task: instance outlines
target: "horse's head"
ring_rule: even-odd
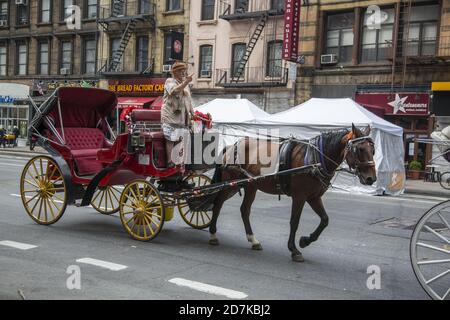
[[[352,130],[345,138],[347,145],[346,154],[345,158],[350,168],[355,171],[360,180],[363,185],[372,185],[377,181],[374,158],[375,150],[374,144],[372,140],[369,136],[371,130],[369,125],[363,132],[353,125]]]

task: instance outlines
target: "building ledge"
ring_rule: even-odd
[[[264,10],[262,11],[255,11],[239,13],[233,13],[224,15],[220,15],[219,18],[225,20],[229,21],[242,20],[256,18],[260,17],[264,14],[266,13],[270,16],[284,16],[284,9],[283,11],[275,10]]]

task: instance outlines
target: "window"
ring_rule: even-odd
[[[111,39],[110,56],[110,65],[114,58],[117,52],[118,53],[120,49],[121,38],[113,38],[115,39]],[[115,71],[119,72],[123,71],[123,54],[122,56],[116,70]]]
[[[167,33],[165,34],[164,43],[164,63],[169,63],[172,59],[171,60],[172,42],[172,37],[171,33]]]
[[[248,12],[249,6],[249,0],[235,0],[235,13],[243,13]]]
[[[199,73],[199,77],[202,78],[211,78],[212,68],[213,46],[209,45],[204,45],[200,46],[200,54],[199,69],[200,67]]]
[[[139,14],[147,14],[152,13],[151,10],[151,4],[149,0],[140,0],[139,3]]]
[[[43,75],[48,75],[49,73],[49,42],[47,41],[42,41],[38,43],[38,66],[37,70],[38,74]]]
[[[61,12],[60,19],[62,21],[66,19],[67,18],[72,15],[72,10],[69,8],[72,4],[73,6],[73,0],[62,0]]]
[[[352,52],[354,41],[353,27],[354,21],[354,13],[341,13],[337,14],[328,15],[327,24],[326,51],[327,54],[337,54],[339,63],[346,63],[351,62],[352,58]]]
[[[28,47],[26,43],[17,43],[17,69],[16,73],[19,75],[26,75],[27,73],[27,63],[28,59],[27,55]]]
[[[215,0],[202,0],[201,19],[202,20],[212,20],[214,19],[215,11]]]
[[[241,61],[244,56],[246,49],[246,44],[244,43],[235,43],[237,44],[233,44],[232,51],[232,59],[231,72],[231,76],[234,77],[237,73]]]
[[[96,39],[86,39],[84,42],[84,52],[83,56],[84,60],[83,71],[86,74],[95,74],[96,72],[96,54],[97,44],[95,40]]]
[[[0,1],[0,21],[8,21],[8,1]]]
[[[381,10],[387,14],[387,20],[381,24],[379,29],[370,25],[371,21],[369,21],[373,13],[366,13],[364,16],[364,21],[361,42],[362,40],[361,49],[361,62],[376,61],[382,61],[387,59],[392,56],[393,30],[393,26],[395,18],[395,10],[391,9]]]
[[[6,76],[7,74],[7,46],[4,44],[0,44],[0,76]]]
[[[20,25],[28,25],[29,23],[29,9],[28,11],[29,6],[23,5],[17,5],[17,24]]]
[[[97,18],[98,12],[98,0],[87,0],[86,3],[86,18],[90,19],[93,18]]]
[[[432,5],[430,6],[420,6],[412,7],[410,18],[409,30],[407,30],[407,26],[403,26],[404,30],[404,52],[409,56],[434,56],[436,51],[437,31],[437,22],[439,15],[439,5]]]
[[[174,11],[181,10],[181,1],[179,0],[167,0],[166,7],[166,11]]]
[[[149,40],[148,36],[140,36],[138,37],[137,38],[137,42],[136,63],[136,68],[138,72],[144,72],[148,67],[149,66],[148,59],[149,49],[148,51],[149,44]]]
[[[112,15],[115,16],[123,16],[125,13],[125,9],[124,0],[112,0],[111,5],[112,3]]]
[[[281,77],[282,75],[282,46],[283,42],[276,40],[268,43],[267,67],[266,72],[266,76],[273,77]]]
[[[72,45],[72,41],[68,40],[63,40],[65,41],[61,41],[61,45],[60,50],[61,48],[60,65],[60,69],[68,69],[69,74],[72,73],[72,54],[73,50]]]
[[[42,23],[50,23],[51,21],[51,0],[41,0],[40,3],[40,17],[39,21]]]
[[[278,12],[284,11],[285,7],[285,1],[281,0],[271,0],[271,8],[272,10],[276,10]]]

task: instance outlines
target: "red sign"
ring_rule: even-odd
[[[356,93],[355,97],[355,101],[364,106],[371,108],[383,108],[386,115],[408,116],[413,115],[420,115],[425,116],[429,115],[430,94],[426,93],[403,93],[400,92],[396,93]]]
[[[115,92],[119,95],[126,96],[153,96],[162,95],[164,92],[164,86],[166,79],[164,78],[144,78],[142,79],[132,79],[110,80],[108,82],[108,86],[109,90]]]
[[[290,61],[297,62],[298,54],[299,31],[300,19],[300,11],[301,5],[300,0],[286,0],[285,3],[284,31],[283,52],[283,59]]]

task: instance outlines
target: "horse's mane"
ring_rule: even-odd
[[[331,152],[335,150],[336,146],[340,145],[341,142],[345,135],[349,133],[349,130],[333,130],[331,131],[327,131],[322,133],[321,135],[323,140],[324,152],[329,154]]]

